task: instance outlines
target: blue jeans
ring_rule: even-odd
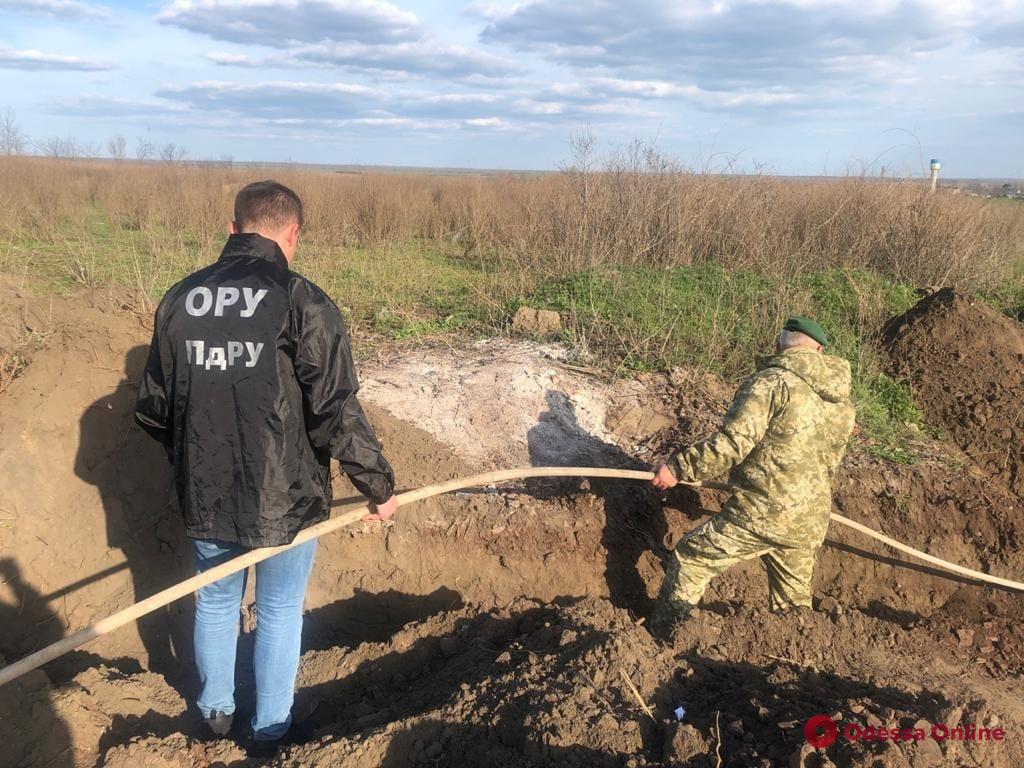
[[[255,738],[273,740],[284,735],[291,723],[291,711],[300,650],[303,601],[316,547],[313,540],[256,564],[256,622],[254,661],[256,692],[256,710],[251,723]],[[230,575],[199,590],[196,601],[194,644],[201,689],[197,704],[204,718],[216,711],[231,715],[234,711],[234,678],[240,608],[246,584],[247,570]],[[197,571],[202,572],[249,551],[241,545],[207,540],[193,540]]]

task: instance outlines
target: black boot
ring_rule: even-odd
[[[659,599],[650,613],[645,624],[650,634],[656,639],[663,642],[670,642],[674,632],[696,606],[675,602],[671,602]]]
[[[278,739],[272,740],[257,739],[253,736],[245,745],[245,750],[248,757],[257,758],[269,758],[274,756],[281,747],[300,745],[313,740],[315,733],[315,725],[306,719],[292,722],[283,736]]]
[[[224,713],[219,711],[213,711],[208,717],[204,717],[204,721],[207,727],[214,737],[222,738],[227,735],[231,728],[233,720],[233,715]]]

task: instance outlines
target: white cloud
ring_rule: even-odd
[[[664,98],[682,95],[690,95],[691,90],[695,86],[681,86],[670,82],[646,80],[629,80],[618,78],[595,78],[593,82],[608,92],[644,98]]]
[[[454,80],[501,77],[522,71],[520,66],[506,58],[481,50],[443,42],[429,33],[416,16],[382,0],[176,0],[157,16],[162,23],[174,25],[224,41],[280,49],[267,55],[215,52],[205,57],[217,65],[256,68],[338,68],[354,71],[361,70],[387,76],[396,75]]]
[[[232,66],[250,68],[337,68],[381,73],[454,80],[501,77],[522,71],[516,63],[495,55],[461,46],[444,44],[431,38],[395,44],[330,43],[292,47],[286,51],[259,57],[238,53],[212,52],[205,55],[207,59],[220,66]]]
[[[67,19],[104,19],[111,15],[110,8],[91,4],[77,0],[0,0],[0,10],[7,10],[40,15],[45,15]]]
[[[522,3],[503,4],[498,2],[494,2],[476,1],[469,4],[465,9],[464,13],[471,18],[476,18],[488,21],[494,21],[510,15],[523,5]]]
[[[659,81],[634,81],[610,78],[596,78],[595,83],[604,88],[607,93],[650,99],[683,98],[694,101],[709,107],[735,107],[791,105],[806,101],[807,95],[781,87],[771,87],[727,90],[708,90],[692,84],[682,85]]]
[[[346,83],[271,81],[245,84],[219,81],[205,81],[182,86],[166,86],[156,93],[161,98],[194,109],[265,120],[318,123],[341,120],[395,120],[408,119],[485,126],[498,119],[504,124],[531,125],[558,124],[570,127],[589,121],[599,122],[623,116],[651,116],[655,114],[632,103],[596,96],[589,99],[558,99],[552,94],[527,94],[522,91],[425,93],[421,91],[374,88]]]
[[[186,108],[178,104],[92,94],[88,94],[71,99],[63,98],[53,101],[50,106],[54,114],[98,118],[136,118],[144,120],[158,117],[183,116],[188,112]]]
[[[270,81],[252,84],[243,84],[221,81],[201,81],[187,85],[163,87],[155,94],[161,98],[182,103],[196,109],[234,112],[241,115],[265,118],[289,118],[299,115],[308,119],[364,116],[381,103],[382,94],[366,86],[343,83],[321,83],[278,81]]]
[[[506,75],[520,71],[520,67],[507,59],[481,51],[429,39],[388,45],[367,45],[359,43],[335,43],[299,48],[291,52],[294,59],[302,63],[385,71],[391,71],[443,78],[462,78],[474,75],[493,77]]]
[[[245,54],[226,52],[210,52],[204,55],[206,59],[218,65],[225,66],[254,67],[267,65],[266,63]]]
[[[252,84],[244,84],[227,81],[199,81],[189,85],[179,86],[168,86],[158,90],[157,94],[164,97],[179,98],[203,94],[204,98],[214,101],[221,97],[234,95],[253,96],[262,95],[269,102],[272,94],[298,94],[325,97],[340,96],[344,97],[373,95],[379,92],[366,86],[346,83],[326,83],[283,81],[269,81]],[[268,103],[267,108],[273,108]]]
[[[465,120],[466,124],[475,127],[504,127],[508,125],[508,121],[495,117],[491,117],[489,118],[476,118]]]
[[[37,50],[18,50],[0,49],[0,68],[27,70],[101,71],[114,69],[114,66],[108,63],[92,61],[73,56],[43,53]]]
[[[557,63],[611,72],[641,80],[660,79],[695,83],[701,87],[714,89],[761,85],[789,86],[857,76],[860,63],[884,61],[892,67],[916,53],[934,50],[967,33],[974,21],[973,6],[963,0],[720,0],[716,2],[666,2],[662,0],[634,0],[626,4],[588,0],[533,0],[493,17],[481,34],[481,39],[536,53]]]
[[[1024,48],[1024,3],[1019,0],[1003,0],[1003,2],[995,2],[988,8],[988,12],[985,17],[985,23],[979,33],[981,40],[985,43],[994,47],[1017,48]]]
[[[809,107],[811,99],[809,94],[782,87],[739,88],[718,90],[705,89],[691,83],[683,84],[652,80],[636,80],[608,77],[595,77],[578,81],[555,83],[539,92],[536,98],[556,102],[570,102],[586,106],[591,112],[608,114],[617,113],[627,114],[632,110],[641,110],[645,103],[670,102],[687,103],[709,111],[754,111],[765,109]],[[823,106],[827,101],[819,95],[816,105]]]
[[[156,16],[161,23],[176,26],[223,41],[277,47],[287,47],[295,43],[319,43],[327,41],[374,43],[389,43],[418,39],[424,33],[415,14],[401,10],[391,3],[380,0],[175,0]]]

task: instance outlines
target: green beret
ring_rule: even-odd
[[[793,316],[788,319],[783,327],[783,330],[802,333],[813,339],[823,346],[827,346],[828,342],[827,337],[822,327],[815,321],[809,318],[801,316]]]

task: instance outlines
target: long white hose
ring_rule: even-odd
[[[281,552],[360,521],[368,511],[368,505],[359,505],[323,522],[302,530],[289,545],[255,549],[142,600],[68,636],[0,670],[0,686],[93,640],[224,577],[241,570]],[[396,498],[398,507],[457,490],[513,480],[543,477],[592,477],[651,481],[653,472],[618,469],[572,467],[528,467],[516,469],[494,471],[432,485],[400,494]],[[830,518],[907,554],[941,568],[976,580],[1024,591],[1024,583],[1001,578],[964,568],[919,551],[834,513]],[[717,483],[703,483],[704,487],[728,490],[728,486]]]

